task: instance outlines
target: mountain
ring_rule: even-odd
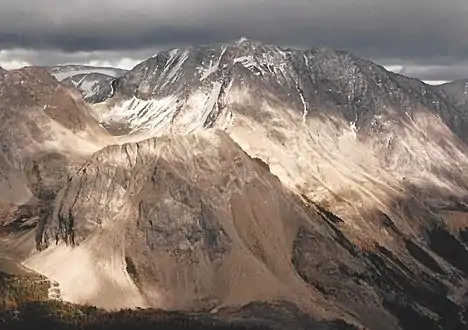
[[[156,54],[118,78],[84,76],[69,79],[67,85],[50,79],[71,94],[70,83],[85,93],[89,105],[76,98],[80,110],[63,109],[59,114],[87,114],[96,135],[83,140],[100,144],[95,153],[72,157],[78,166],[68,166],[32,231],[36,251],[16,253],[18,258],[28,267],[58,282],[64,300],[108,308],[151,307],[275,320],[278,309],[298,319],[301,312],[315,320],[340,320],[349,329],[414,329],[415,323],[425,329],[465,329],[467,320],[468,234],[468,179],[464,170],[468,164],[467,113],[461,102],[442,88],[386,71],[383,67],[345,52],[321,48],[305,50],[286,49],[243,38],[235,43],[176,49]],[[67,127],[75,138],[91,128]],[[5,247],[18,246],[15,233],[11,231]],[[45,102],[60,105],[65,101],[53,94]],[[92,91],[78,84],[83,78],[92,82]],[[11,92],[16,103],[26,97]],[[42,90],[43,79],[30,89]],[[45,159],[42,168],[49,168],[49,160]],[[46,188],[39,184],[37,195]],[[18,163],[26,157],[17,155]],[[282,307],[267,308],[272,303]],[[21,242],[31,239],[23,235]]]
[[[9,71],[0,76],[0,213],[2,217],[1,223],[7,223],[7,228],[15,220],[20,220],[12,227],[29,229],[37,223],[40,218],[46,216],[49,205],[66,182],[69,171],[79,167],[87,157],[114,140],[98,123],[92,115],[91,111],[76,91],[68,88],[60,83],[42,68],[29,67],[22,69]],[[25,245],[34,247],[35,243],[33,239]]]
[[[399,118],[414,114],[414,105],[435,110],[448,125],[459,112],[437,94],[437,89],[416,80],[390,73],[383,68],[365,60],[360,59],[348,53],[322,49],[302,51],[281,48],[242,38],[236,44],[208,46],[199,48],[177,49],[160,53],[137,66],[116,81],[116,98],[128,101],[115,109],[109,115],[110,119],[121,118],[138,128],[162,129],[154,126],[158,121],[149,120],[158,116],[157,110],[159,105],[141,101],[159,100],[166,103],[172,112],[165,117],[172,117],[182,122],[184,113],[178,113],[181,103],[190,106],[200,106],[203,110],[201,119],[213,117],[216,113],[214,107],[218,107],[224,93],[228,98],[230,89],[249,89],[253,95],[260,93],[271,95],[270,103],[288,104],[304,115],[306,109],[308,117],[312,117],[315,110],[326,108],[330,112],[343,116],[347,122],[355,123],[357,129],[363,129],[371,124],[372,118],[379,114],[389,117],[390,107],[395,103],[399,106],[395,115]],[[141,112],[139,118],[128,118],[134,113],[147,109],[152,110]],[[419,100],[414,99],[418,94],[425,95]],[[196,121],[197,125],[210,124]]]
[[[115,91],[113,97],[93,107],[103,126],[110,128],[126,127],[132,134],[121,140],[135,140],[164,134],[187,133],[202,128],[217,128],[225,130],[245,151],[266,161],[287,186],[309,195],[324,191],[323,200],[329,199],[328,190],[338,193],[355,182],[358,190],[366,190],[362,184],[375,185],[374,177],[383,186],[399,190],[403,184],[416,186],[446,180],[439,178],[447,167],[459,182],[449,189],[454,194],[464,192],[466,182],[458,164],[466,163],[467,112],[448,100],[437,88],[416,80],[394,74],[368,61],[360,59],[348,53],[322,49],[304,51],[288,50],[250,40],[241,40],[235,44],[173,50],[160,53],[137,66],[115,82]],[[357,197],[367,199],[371,192],[362,191]],[[342,179],[334,180],[338,172]],[[449,188],[444,182],[440,189]]]
[[[458,80],[453,82],[447,83],[439,86],[439,88],[442,92],[446,94],[447,97],[452,99],[453,102],[459,106],[463,107],[464,109],[468,109],[468,80]]]
[[[67,78],[75,75],[82,74],[98,73],[114,77],[119,77],[125,74],[128,71],[123,69],[110,67],[99,67],[86,65],[72,64],[64,65],[46,67],[45,69],[49,71],[57,80],[61,81]]]
[[[113,95],[113,88],[112,84],[115,79],[124,75],[128,71],[123,69],[108,67],[98,67],[82,65],[63,65],[59,66],[51,67],[46,68],[56,79],[76,88],[81,92],[86,102],[93,103],[97,103],[102,102]]]
[[[273,298],[279,294],[284,297],[307,296],[305,284],[292,268],[290,251],[297,228],[307,224],[305,209],[260,162],[250,158],[225,133],[209,130],[188,135],[151,139],[136,143],[108,147],[95,154],[73,177],[56,202],[53,216],[43,232],[43,243],[52,247],[26,263],[30,266],[58,279],[65,294],[69,293],[81,303],[96,302],[95,291],[100,292],[101,304],[106,307],[118,307],[126,301],[137,306],[144,304],[160,308],[213,308],[219,305],[244,305],[258,297]],[[68,271],[74,264],[89,272],[70,277]],[[114,261],[112,270],[99,269],[112,253]],[[78,246],[71,250],[63,245],[54,246],[56,238]],[[125,267],[135,269],[135,273],[126,274]],[[88,257],[76,264],[80,255]],[[83,290],[84,285],[88,285],[91,290]],[[259,235],[268,235],[261,241]],[[114,280],[108,282],[106,276]]]
[[[116,77],[101,73],[85,73],[83,74],[77,74],[64,79],[63,82],[70,84],[79,90],[83,96],[85,101],[91,103],[98,103],[104,101],[113,95],[113,87],[112,85]]]

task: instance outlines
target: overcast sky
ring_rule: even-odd
[[[371,59],[398,72],[425,80],[440,81],[468,78],[468,0],[98,0],[23,0],[5,1],[0,1],[0,66],[11,68],[29,64],[48,65],[63,63],[89,63],[97,65],[110,65],[128,68],[159,51],[167,48],[230,41],[242,36],[280,45],[307,48],[315,46],[324,46],[351,51],[357,55]]]

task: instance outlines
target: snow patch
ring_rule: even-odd
[[[114,106],[107,114],[103,115],[101,121],[111,123],[111,122],[126,123],[132,128],[138,129],[143,128],[152,128],[154,129],[162,125],[169,125],[171,120],[177,109],[177,97],[173,96],[163,98],[147,100],[142,100],[135,97],[126,101],[119,105]]]
[[[96,87],[99,86],[99,81],[97,80],[84,80],[78,84],[78,86],[82,91],[83,96],[86,98],[90,97],[94,95],[96,91]]]
[[[249,56],[244,56],[238,57],[234,59],[233,64],[239,63],[241,64],[247,69],[255,74],[256,73],[257,75],[266,73],[265,70],[261,69],[258,65],[258,64],[251,55],[247,55]],[[252,69],[256,69],[258,71],[253,71]]]
[[[164,78],[164,82],[163,87],[169,83],[174,83],[176,79],[180,76],[181,69],[186,60],[188,59],[190,51],[188,48],[181,53],[179,53],[179,50],[174,50],[170,52],[171,57],[166,66],[163,73],[160,78],[160,79]],[[171,70],[171,65],[173,67]]]
[[[306,119],[308,112],[308,106],[305,100],[302,90],[297,85],[297,89],[299,93],[301,101],[303,105],[302,122],[304,124],[306,123]]]
[[[102,116],[101,121],[109,123],[124,123],[128,125],[132,128],[132,132],[143,130],[154,136],[169,133],[181,133],[186,134],[204,126],[210,115],[216,107],[222,88],[222,83],[218,82],[213,84],[210,92],[198,91],[189,96],[187,100],[180,100],[178,95],[173,95],[158,99],[142,100],[135,97],[120,104],[115,106],[107,113]]]
[[[191,133],[199,128],[203,128],[209,117],[217,105],[217,102],[221,93],[222,83],[218,82],[213,84],[211,91],[208,93],[200,91],[191,95],[187,101],[186,105],[174,121],[173,127],[176,127],[177,133]]]
[[[303,56],[305,60],[306,67],[309,68],[309,60],[307,56],[305,55],[307,54],[303,54]]]
[[[356,139],[357,137],[357,132],[356,121],[355,121],[350,124],[352,135],[353,133],[353,138]]]
[[[206,79],[212,74],[216,72],[219,68],[220,64],[225,53],[227,48],[227,46],[223,46],[221,53],[217,61],[216,61],[214,65],[212,65],[212,61],[210,59],[210,67],[206,70],[205,70],[200,79],[200,81],[202,81]]]

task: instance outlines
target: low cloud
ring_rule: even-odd
[[[13,49],[11,50],[4,50],[0,51],[0,67],[7,69],[16,69],[24,66],[37,65],[50,66],[64,64],[83,64],[95,66],[103,66],[116,67],[126,69],[130,69],[142,61],[160,51],[156,49],[152,50],[141,50],[134,52],[128,51],[128,53],[123,51],[102,51],[69,53],[57,50],[38,50]]]
[[[151,0],[102,0],[98,2],[87,0],[70,0],[66,2],[47,0],[17,0],[1,2],[0,7],[0,49],[3,49],[0,61],[10,66],[19,65],[23,62],[38,65],[45,65],[74,62],[87,63],[96,62],[128,67],[162,49],[220,42],[227,42],[243,36],[274,44],[304,48],[323,46],[350,51],[358,55],[388,66],[402,65],[409,74],[425,80],[450,80],[468,76],[464,63],[468,57],[468,3],[464,0],[345,0],[224,0]]]

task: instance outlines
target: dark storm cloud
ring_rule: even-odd
[[[54,49],[67,53],[103,51],[126,54],[143,49],[159,49],[175,45],[189,45],[228,41],[243,36],[281,45],[307,48],[318,45],[347,50],[384,64],[405,61],[409,65],[455,67],[468,58],[468,2],[464,0],[268,0],[234,0],[230,1],[210,0],[132,0],[103,0],[99,1],[81,0],[71,0],[60,2],[53,0],[19,0],[0,3],[0,49],[24,48],[42,51]],[[445,79],[455,71],[440,72],[441,68],[431,71],[428,79]]]

